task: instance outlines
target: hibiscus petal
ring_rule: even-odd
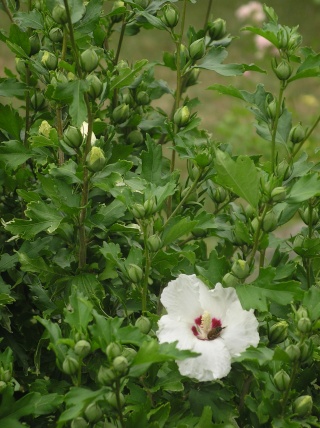
[[[156,333],[160,343],[169,343],[173,342],[178,341],[178,345],[179,349],[187,350],[191,350],[194,346],[193,342],[198,340],[194,335],[191,329],[191,326],[184,322],[179,322],[174,318],[168,315],[163,315],[158,323],[159,328]]]
[[[200,300],[199,295],[208,294],[208,288],[194,275],[187,275],[181,274],[178,278],[170,282],[167,287],[163,290],[161,297],[161,302],[171,316],[176,317],[177,321],[184,320],[189,323],[194,321],[194,319],[202,315],[203,310],[199,302]]]
[[[222,339],[218,339],[211,341],[203,341],[195,339],[193,351],[201,354],[200,356],[193,358],[189,358],[182,361],[177,361],[180,373],[185,376],[196,379],[199,381],[210,381],[227,376],[231,369],[231,357],[227,349],[224,344]]]
[[[221,284],[217,283],[214,289],[210,290],[207,289],[207,293],[201,294],[200,298],[200,302],[204,309],[208,311],[211,315],[213,319],[214,318],[222,319],[227,310],[233,302],[239,302],[238,297],[234,288],[223,288]]]

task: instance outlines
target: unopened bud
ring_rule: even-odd
[[[104,367],[105,366],[100,366],[97,376],[97,379],[99,383],[103,385],[108,386],[112,385],[113,383],[117,378],[117,376],[114,371],[110,368]]]
[[[227,286],[228,287],[236,287],[239,283],[239,279],[235,277],[232,273],[226,273],[222,279],[223,284]]]
[[[97,172],[102,170],[105,164],[106,160],[103,152],[101,148],[99,147],[93,146],[90,151],[88,155],[86,160],[88,169],[93,172]]]
[[[30,55],[34,55],[39,52],[40,48],[40,42],[39,35],[36,33],[35,33],[29,38],[30,46]]]
[[[197,60],[200,59],[205,55],[206,47],[204,38],[202,38],[195,41],[190,45],[189,50],[190,56],[193,60]]]
[[[250,271],[250,268],[248,263],[244,260],[238,259],[233,264],[231,268],[231,273],[236,277],[240,279],[244,279],[245,278],[249,275]]]
[[[290,344],[292,345],[287,346],[287,348],[285,350],[286,353],[289,357],[292,362],[299,360],[300,356],[301,355],[300,350],[298,345]]]
[[[120,356],[122,352],[122,347],[120,343],[115,342],[111,342],[107,347],[106,350],[106,354],[109,360],[110,361],[111,361],[118,356]]]
[[[66,144],[71,147],[73,148],[77,148],[81,146],[83,139],[80,129],[73,126],[69,125],[67,129],[64,131],[63,138]]]
[[[35,111],[39,111],[43,109],[45,106],[45,99],[42,93],[40,92],[36,92],[32,95],[31,100],[31,104],[33,108]]]
[[[144,206],[146,216],[149,216],[155,213],[157,209],[157,204],[155,198],[150,198],[145,201],[143,206]]]
[[[99,78],[95,75],[97,74],[90,74],[86,77],[86,81],[90,84],[89,85],[88,93],[92,99],[96,99],[97,98],[101,95],[103,87],[103,85]]]
[[[39,129],[39,133],[43,135],[48,138],[49,138],[50,134],[50,130],[52,129],[52,126],[45,120],[41,122]]]
[[[79,357],[83,358],[87,356],[90,352],[91,351],[91,347],[90,343],[86,340],[80,340],[75,344],[74,351]]]
[[[178,24],[179,18],[179,13],[177,9],[177,8],[170,4],[166,4],[162,9],[163,14],[161,18],[162,22],[168,27],[172,29],[173,28]]]
[[[268,337],[271,344],[277,344],[282,342],[287,339],[288,333],[288,323],[285,321],[279,321],[271,326],[268,333]]]
[[[145,209],[143,205],[138,203],[136,203],[131,206],[131,211],[133,215],[136,219],[140,219],[144,218],[146,213],[145,214]]]
[[[299,331],[300,332],[304,334],[310,332],[312,328],[312,324],[310,319],[307,317],[304,317],[300,318],[297,324],[297,328]]]
[[[86,408],[84,412],[85,416],[88,421],[92,423],[96,422],[100,420],[103,414],[101,409],[99,405],[96,403],[90,403]]]
[[[286,60],[282,60],[278,65],[277,62],[274,58],[274,60],[272,63],[272,67],[274,72],[278,78],[279,80],[284,81],[289,79],[292,73],[292,68],[290,64]]]
[[[289,39],[289,34],[287,30],[288,29],[281,27],[277,35],[279,49],[284,50],[288,47]]]
[[[137,353],[137,351],[132,348],[124,348],[122,355],[127,359],[129,364],[131,364],[135,357]]]
[[[125,104],[121,104],[115,108],[112,113],[112,116],[115,123],[122,123],[126,121],[129,117],[130,113],[129,105]]]
[[[305,138],[305,130],[301,124],[300,122],[298,125],[294,126],[291,130],[289,134],[289,139],[292,143],[293,144],[298,144],[302,142]]]
[[[59,24],[63,24],[67,23],[68,19],[67,12],[65,6],[61,3],[57,3],[54,7],[52,11],[52,17],[55,22]]]
[[[275,173],[278,177],[282,177],[283,180],[285,180],[289,179],[292,174],[293,170],[293,167],[285,160],[283,160],[276,166]]]
[[[303,363],[307,362],[313,354],[313,350],[314,348],[313,344],[311,340],[305,340],[300,346],[300,361]]]
[[[300,417],[304,417],[309,414],[310,414],[313,406],[313,401],[311,396],[309,395],[299,396],[294,402],[293,405],[293,412],[297,414]]]
[[[280,202],[284,200],[286,196],[286,190],[284,187],[280,186],[281,187],[275,187],[271,192],[271,198],[273,202]]]
[[[200,73],[200,69],[196,68],[192,68],[185,76],[185,83],[184,81],[185,87],[189,87],[194,85],[198,82],[198,78]]]
[[[273,99],[267,106],[267,110],[268,116],[269,116],[271,120],[274,120],[276,118],[277,112],[278,101],[275,99]],[[280,107],[279,111],[279,115],[280,117],[282,112]]]
[[[79,363],[77,359],[73,357],[67,355],[63,362],[62,367],[63,372],[69,375],[73,375],[74,374],[78,371],[79,367]]]
[[[128,142],[134,146],[139,146],[143,143],[144,139],[143,134],[138,130],[134,130],[130,132],[127,138],[128,138]]]
[[[143,272],[139,265],[134,264],[130,264],[127,270],[128,276],[131,280],[134,283],[138,283],[142,280],[143,276]]]
[[[115,1],[112,8],[112,12],[114,12],[118,9],[123,8],[125,7],[125,3],[122,1],[119,0]],[[111,19],[113,23],[116,23],[121,21],[124,15],[124,13],[117,13],[113,15],[112,14]]]
[[[148,334],[150,331],[152,326],[150,321],[147,317],[143,316],[140,316],[135,322],[135,326],[139,329],[141,333],[146,334]]]
[[[53,27],[49,32],[49,37],[52,42],[57,43],[61,42],[63,39],[63,31],[58,27]]]
[[[148,105],[150,101],[150,98],[147,92],[145,91],[141,91],[137,93],[136,100],[137,104],[142,106],[144,105]]]
[[[149,236],[147,240],[147,246],[150,252],[157,252],[162,246],[162,242],[160,237],[156,234]]]
[[[179,127],[183,127],[187,125],[190,119],[190,111],[188,107],[187,106],[183,106],[183,107],[178,108],[174,115],[174,123]]]
[[[277,227],[278,223],[278,220],[276,214],[272,210],[268,212],[267,212],[262,222],[262,230],[267,233],[274,231]]]
[[[318,211],[317,211],[314,209],[310,210],[312,211],[310,212],[309,208],[307,208],[299,210],[299,213],[301,218],[306,225],[308,225],[310,224],[314,226],[315,225],[318,223],[319,217]]]
[[[212,22],[208,22],[208,29],[209,35],[211,40],[219,40],[225,37],[226,33],[226,21],[220,18],[219,18]]]
[[[302,318],[306,318],[308,317],[308,313],[307,309],[302,306],[300,306],[297,311],[296,310],[295,317],[296,321],[298,321]]]
[[[113,367],[115,371],[118,375],[124,375],[127,373],[129,364],[128,363],[127,359],[122,355],[118,356],[113,360]]]
[[[87,421],[82,417],[77,417],[73,419],[71,423],[71,428],[85,428],[89,427],[89,425]]]
[[[56,56],[52,53],[48,51],[44,51],[41,59],[41,63],[49,70],[55,70],[57,66],[58,62],[58,60]]]
[[[112,407],[117,408],[118,408],[118,402],[116,394],[114,392],[110,392],[105,395],[106,399],[106,400]],[[120,407],[123,407],[125,403],[125,399],[122,393],[120,393],[119,396]]]
[[[275,385],[279,391],[284,391],[288,388],[290,381],[290,377],[287,372],[285,372],[282,368],[281,370],[277,372],[274,376],[274,381]]]
[[[94,49],[90,48],[89,48],[82,52],[80,56],[80,60],[81,66],[83,70],[89,73],[93,71],[97,66],[99,61],[98,55],[96,53]]]

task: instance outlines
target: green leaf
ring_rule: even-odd
[[[162,237],[163,245],[165,246],[170,244],[175,241],[179,238],[186,235],[192,231],[197,224],[197,221],[193,221],[188,217],[181,218],[181,216],[172,218],[166,225]]]
[[[16,80],[12,78],[0,78],[0,96],[9,97],[21,97],[25,95],[25,92],[27,88],[25,84]],[[1,108],[13,109],[10,106],[1,106]]]
[[[32,152],[24,146],[21,142],[14,140],[2,142],[0,146],[0,150],[1,160],[6,163],[9,168],[14,169],[24,163],[30,158],[32,157]],[[13,130],[15,133],[15,125],[13,124],[14,129]],[[11,125],[7,125],[10,127],[11,129]]]
[[[148,418],[149,424],[155,423],[157,424],[156,426],[160,428],[166,427],[165,426],[165,425],[169,417],[171,407],[169,402],[166,403],[156,408],[151,410],[148,414]]]
[[[199,262],[196,267],[196,271],[203,277],[208,280],[210,284],[215,284],[221,281],[223,277],[229,270],[229,264],[224,256],[219,257],[215,249],[213,249],[210,254],[208,261],[203,262]]]
[[[303,306],[308,310],[308,314],[311,320],[315,321],[319,319],[320,309],[320,289],[314,285],[305,293],[303,301]]]
[[[72,118],[72,122],[75,126],[80,127],[87,118],[87,110],[85,101],[84,96],[89,87],[89,83],[84,80],[74,80],[67,83],[57,85],[52,97],[57,100],[69,103],[69,112]]]
[[[0,272],[3,272],[8,270],[14,267],[18,261],[18,255],[16,254],[11,255],[6,253],[3,253],[0,259]]]
[[[160,19],[155,16],[151,14],[146,11],[141,11],[136,14],[137,22],[142,21],[142,20],[138,18],[143,17],[152,25],[152,26],[160,30],[168,30],[166,26]]]
[[[290,190],[286,199],[286,203],[293,204],[300,203],[316,196],[320,195],[320,181],[317,174],[309,174],[300,178],[295,183]]]
[[[212,422],[212,408],[209,406],[205,406],[203,409],[203,411],[199,420],[199,421],[195,427],[196,428],[214,428],[215,426]]]
[[[79,331],[86,332],[88,324],[92,319],[92,314],[93,306],[91,302],[79,292],[75,286],[69,299],[69,303],[68,307],[64,309],[64,318],[65,320],[70,326],[72,330],[74,328]]]
[[[259,175],[253,161],[248,156],[239,156],[235,162],[226,152],[218,150],[216,152],[215,166],[217,173],[215,181],[223,186],[230,188],[230,190],[248,202],[252,206],[256,209],[259,199]]]
[[[31,48],[29,39],[28,34],[24,31],[23,31],[15,24],[11,24],[10,29],[9,38],[7,41],[8,46],[14,49],[17,49],[17,52],[21,54],[22,58],[23,57],[29,56]]]
[[[279,42],[277,36],[278,29],[274,26],[266,25],[263,29],[255,27],[249,26],[242,28],[243,31],[249,31],[255,34],[259,35],[268,40],[276,47],[279,47]]]
[[[50,266],[46,263],[42,257],[32,258],[27,255],[27,254],[20,251],[19,253],[18,251],[19,261],[21,264],[21,270],[26,272],[30,272],[37,273],[40,280],[49,281],[53,282],[56,279],[65,275],[65,272],[57,266]]]
[[[27,12],[19,12],[15,13],[14,18],[15,16],[15,20],[19,25],[19,26],[25,30],[29,28],[38,30],[42,30],[44,26],[44,23],[42,14],[35,8],[30,12],[26,13]]]
[[[232,361],[235,362],[240,362],[244,361],[249,360],[257,362],[260,366],[262,366],[272,361],[274,355],[274,351],[271,349],[265,346],[260,346],[256,348],[251,347],[249,348],[238,356],[233,357]]]
[[[6,230],[27,240],[33,238],[37,234],[43,231],[47,231],[49,233],[53,233],[59,226],[63,218],[63,214],[51,205],[45,203],[41,201],[35,201],[29,203],[25,212],[25,215],[31,220],[15,219],[5,224]]]
[[[265,269],[260,269],[260,273],[258,278],[250,284],[244,284],[237,288],[237,293],[241,303],[245,309],[257,309],[261,311],[268,311],[270,301],[277,303],[280,305],[286,305],[295,300],[301,300],[303,296],[303,291],[299,283],[295,281],[277,282],[274,279],[276,275],[276,269],[269,267]]]
[[[90,299],[96,299],[100,303],[105,296],[105,292],[103,287],[101,283],[94,274],[87,273],[83,273],[70,278],[71,286],[76,288],[79,291],[84,294],[84,296]]]
[[[146,145],[148,150],[141,153],[142,167],[141,177],[150,182],[156,185],[161,183],[162,156],[162,148],[160,144],[156,144],[150,137],[147,137]]]
[[[115,89],[121,88],[125,86],[128,86],[133,82],[138,71],[140,71],[148,62],[148,61],[144,59],[139,61],[138,61],[134,64],[133,69],[129,68],[130,67],[125,68],[121,68],[119,71],[119,75],[115,77],[111,80],[110,89],[111,92]]]
[[[126,206],[119,200],[113,200],[110,204],[106,205],[104,204],[100,205],[99,209],[98,209],[97,213],[90,217],[90,221],[93,225],[103,230],[107,231],[108,227],[110,226],[123,217],[126,212]]]
[[[123,319],[119,318],[107,318],[101,315],[93,308],[92,314],[94,318],[94,324],[91,324],[88,328],[93,338],[99,345],[101,349],[105,350],[108,344],[113,341],[117,341],[118,337],[118,332],[123,321]]]

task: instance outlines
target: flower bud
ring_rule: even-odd
[[[131,94],[132,93],[124,93],[122,96],[122,103],[127,104],[130,106],[132,106],[134,104],[134,100]]]
[[[298,321],[302,318],[306,318],[308,317],[308,313],[307,309],[302,306],[301,305],[297,311],[296,310],[295,317],[296,321]]]
[[[120,356],[122,352],[122,345],[119,343],[115,342],[111,342],[107,347],[106,350],[106,354],[109,360],[110,361],[111,361],[118,356]]]
[[[115,380],[116,380],[117,376],[114,371],[110,368],[107,368],[103,366],[100,366],[97,376],[97,379],[99,383],[105,386],[109,386],[112,385]]]
[[[128,138],[128,142],[134,146],[139,146],[143,143],[144,139],[143,134],[138,130],[134,130],[130,132],[127,138]]]
[[[239,279],[235,277],[232,273],[226,273],[222,279],[222,283],[228,287],[237,287],[235,286],[239,285]]]
[[[279,391],[284,391],[288,388],[290,381],[290,377],[287,372],[285,372],[282,368],[281,370],[277,372],[274,376],[274,383],[276,387]]]
[[[187,106],[183,106],[183,107],[178,108],[174,115],[174,123],[179,127],[183,127],[187,125],[190,119],[190,111],[188,107]]]
[[[189,51],[185,45],[181,44],[180,47],[180,67],[181,69],[184,68],[188,61],[190,57],[189,52]],[[175,63],[177,63],[177,52],[174,53]]]
[[[123,355],[119,355],[121,356],[118,356],[114,359],[112,364],[114,369],[117,374],[122,376],[126,374],[128,370],[129,365],[127,360]]]
[[[99,61],[98,55],[96,53],[94,49],[90,48],[89,48],[82,52],[80,56],[80,60],[81,66],[83,70],[89,73],[93,71],[97,66]]]
[[[285,159],[278,164],[277,165],[275,171],[275,175],[276,173],[277,177],[282,177],[283,180],[285,180],[289,179],[292,174],[293,170],[293,168]]]
[[[184,84],[186,88],[194,85],[198,82],[198,78],[200,73],[200,69],[196,68],[192,68],[185,76]]]
[[[209,35],[211,40],[219,40],[225,37],[226,33],[226,21],[220,18],[219,18],[212,22],[208,22],[208,29]]]
[[[95,75],[97,74],[90,74],[86,77],[86,81],[90,84],[89,85],[88,93],[91,98],[94,99],[98,98],[101,94],[102,93],[103,85],[99,78]]]
[[[157,208],[157,204],[155,198],[150,198],[145,201],[143,206],[144,206],[146,216],[149,216],[155,213]]]
[[[272,210],[267,212],[262,222],[262,230],[267,233],[274,231],[277,227],[278,223],[278,220],[276,214]]]
[[[288,61],[284,60],[282,60],[278,65],[275,59],[274,60],[272,63],[272,67],[274,72],[278,78],[280,80],[284,81],[289,79],[292,73],[292,68]]]
[[[306,225],[309,225],[310,222],[313,226],[317,224],[319,219],[319,215],[317,211],[315,209],[311,209],[311,214],[309,208],[307,206],[307,208],[299,210],[299,213],[301,218]],[[310,217],[310,213],[311,215]]]
[[[83,358],[87,356],[90,352],[91,350],[91,346],[89,342],[85,340],[80,340],[75,344],[74,351],[79,357]]]
[[[137,351],[132,348],[124,348],[122,355],[126,358],[129,364],[131,364],[135,357],[137,353]]]
[[[312,324],[310,319],[307,317],[303,317],[301,318],[300,318],[297,324],[297,328],[299,332],[304,334],[310,332],[312,328]]]
[[[141,333],[146,334],[148,334],[150,331],[152,326],[150,321],[147,317],[143,316],[140,316],[135,322],[135,326],[139,329]]]
[[[61,42],[63,39],[63,31],[58,27],[53,27],[49,32],[49,38],[52,42],[57,43]]]
[[[125,7],[125,3],[123,1],[117,0],[113,3],[112,12],[116,11],[117,9]],[[113,23],[116,23],[121,21],[124,15],[124,13],[119,13],[115,15],[110,16]]]
[[[146,213],[145,214],[145,209],[143,205],[138,203],[136,203],[131,206],[131,211],[133,215],[136,219],[140,219],[144,218]]]
[[[204,38],[202,38],[195,41],[190,45],[189,50],[190,56],[193,60],[197,60],[200,59],[205,55],[206,47]]]
[[[299,360],[301,354],[298,345],[292,344],[288,346],[287,347],[285,350],[286,353],[289,357],[292,362]]]
[[[278,43],[278,48],[282,50],[286,50],[288,46],[289,40],[289,34],[287,30],[288,29],[281,27],[277,35]]]
[[[307,362],[309,359],[313,354],[313,348],[314,350],[313,344],[311,340],[305,340],[300,346],[300,361],[303,363]]]
[[[269,342],[272,344],[277,344],[282,342],[287,339],[288,333],[288,323],[285,321],[281,321],[272,325],[269,330],[268,335]]]
[[[78,417],[74,419],[73,419],[71,423],[71,428],[84,428],[89,427],[89,425],[87,421],[82,417]]]
[[[299,396],[294,402],[293,405],[293,412],[296,414],[300,417],[304,417],[311,413],[313,405],[313,401],[311,396],[309,395]]]
[[[73,126],[69,125],[67,129],[65,130],[63,135],[63,139],[67,145],[73,148],[77,148],[81,146],[83,139],[83,137],[80,130],[77,128]]]
[[[1,381],[3,381],[7,383],[11,381],[12,375],[11,370],[5,370],[2,366],[0,369],[0,377]]]
[[[149,236],[147,240],[147,246],[150,252],[157,252],[162,246],[162,242],[160,237],[156,234]]]
[[[79,367],[79,363],[77,359],[71,356],[66,356],[66,357],[63,362],[62,367],[63,372],[69,375],[73,375],[74,374],[78,371]]]
[[[289,141],[293,142],[291,143],[294,144],[298,144],[302,142],[304,140],[305,136],[305,130],[302,126],[300,122],[299,124],[295,126],[290,130],[289,137]]]
[[[55,70],[57,66],[58,62],[58,60],[56,56],[52,53],[48,51],[44,51],[41,59],[41,63],[49,70]]]
[[[98,172],[102,170],[105,164],[106,160],[103,152],[101,148],[99,147],[93,146],[88,154],[87,158],[86,160],[88,169],[93,172]]]
[[[280,202],[284,200],[286,196],[286,190],[285,188],[281,186],[282,187],[276,187],[271,191],[271,195],[270,195],[273,202]]]
[[[40,48],[40,42],[39,35],[36,33],[33,34],[33,35],[29,37],[30,45],[30,55],[34,55],[39,52]]]
[[[133,283],[139,283],[142,279],[143,275],[143,271],[142,270],[138,265],[134,264],[130,264],[127,270],[128,277],[130,278]]]
[[[273,99],[267,106],[267,111],[268,115],[272,121],[273,120],[276,118],[278,102],[276,99]],[[281,111],[282,109],[280,107],[279,116],[281,116]]]
[[[43,109],[45,106],[45,99],[42,93],[40,92],[36,92],[32,95],[31,100],[31,104],[33,108],[35,111],[39,111]]]
[[[244,260],[238,259],[233,264],[231,268],[231,273],[236,277],[240,279],[244,279],[245,278],[249,275],[250,271],[250,268],[248,263]]]
[[[212,161],[212,154],[210,150],[206,148],[204,149],[196,155],[194,159],[196,163],[200,168],[204,168],[208,166]]]
[[[129,117],[130,113],[129,105],[125,104],[121,104],[115,108],[112,113],[112,116],[115,123],[122,123],[126,121]]]
[[[168,27],[172,29],[173,28],[178,24],[179,18],[179,13],[177,9],[177,8],[170,4],[166,4],[162,9],[163,14],[161,18],[162,22]]]
[[[96,403],[90,403],[86,408],[84,412],[85,416],[88,421],[92,423],[96,422],[100,420],[103,414],[101,409],[99,405]]]
[[[118,403],[116,395],[114,392],[110,392],[106,394],[106,400],[112,407],[117,408],[118,408]],[[120,407],[123,407],[125,403],[125,399],[122,393],[119,394]]]
[[[148,105],[150,101],[150,98],[147,92],[145,91],[139,91],[136,97],[136,101],[138,105],[145,106],[143,105]]]
[[[68,19],[67,12],[65,6],[61,3],[57,3],[54,7],[52,11],[52,17],[55,22],[59,24],[63,24],[67,23]]]
[[[49,138],[50,134],[50,130],[52,129],[52,126],[45,120],[41,122],[39,129],[39,134],[41,134],[48,138]]]
[[[6,389],[7,387],[7,383],[1,380],[0,383],[0,393]]]
[[[212,193],[212,200],[218,204],[220,204],[226,201],[228,194],[227,190],[221,186],[217,186]]]

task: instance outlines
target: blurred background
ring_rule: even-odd
[[[189,97],[198,97],[200,102],[197,108],[198,114],[202,119],[202,127],[208,130],[215,140],[232,143],[235,154],[262,154],[268,156],[268,144],[256,135],[252,115],[239,100],[220,95],[206,87],[216,83],[233,85],[240,89],[254,91],[257,83],[263,83],[268,91],[276,94],[278,90],[278,82],[272,75],[270,64],[272,48],[260,44],[253,34],[240,30],[247,25],[260,25],[261,18],[253,5],[260,2],[237,0],[215,0],[212,7],[211,19],[222,18],[226,20],[228,32],[235,38],[228,50],[229,56],[225,62],[236,63],[254,63],[266,70],[268,74],[254,73],[239,77],[224,78],[211,71],[200,71],[199,85],[189,88]],[[316,52],[320,51],[320,0],[268,0],[267,5],[273,7],[279,17],[279,23],[290,26],[299,26],[300,33],[303,37],[303,46],[309,46]],[[310,126],[319,113],[320,103],[320,78],[298,80],[289,85],[286,95],[287,106],[294,112],[294,122],[301,121],[304,126]],[[138,35],[126,38],[120,57],[131,62],[142,58],[161,62],[164,51],[174,52],[175,47],[167,32],[156,30],[142,30]],[[186,28],[191,25],[198,29],[203,26],[208,5],[210,0],[198,0],[197,4],[188,3],[187,20]],[[0,47],[0,77],[5,77],[5,68],[15,69],[14,56],[2,41]],[[175,73],[160,65],[156,69],[157,77],[166,80],[173,89],[175,85]],[[308,153],[312,156],[318,144],[320,133],[318,128],[306,146]],[[171,110],[173,99],[167,95],[157,104],[167,111]],[[6,31],[9,27],[9,19],[0,9],[0,27]],[[111,47],[117,46],[119,32],[112,34]],[[111,9],[113,1],[106,1],[106,11]],[[121,27],[118,23],[117,31]],[[181,1],[176,4],[181,5]]]

